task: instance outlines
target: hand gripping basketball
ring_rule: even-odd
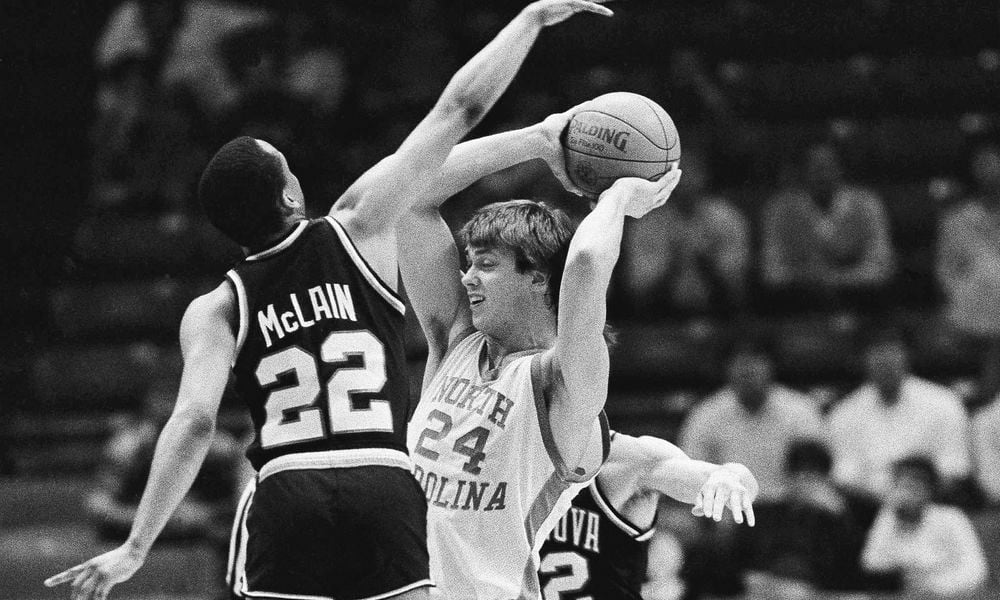
[[[598,203],[614,199],[623,202],[625,215],[635,218],[640,218],[652,210],[662,205],[667,201],[679,182],[682,173],[680,169],[674,168],[654,182],[632,176],[619,179],[607,190],[601,194]]]

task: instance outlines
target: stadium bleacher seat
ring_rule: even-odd
[[[95,285],[75,284],[61,286],[50,293],[49,304],[53,323],[59,333],[66,338],[84,338],[95,339],[118,338],[132,339],[150,337],[176,339],[179,325],[184,309],[195,295],[208,289],[213,283],[164,277],[155,280],[118,282]]]
[[[86,409],[100,411],[134,408],[152,378],[168,369],[176,371],[179,360],[179,351],[174,347],[163,347],[148,343],[140,342],[131,344],[72,344],[50,347],[36,357],[31,368],[32,385],[36,400],[32,410],[58,412]]]
[[[221,277],[222,273],[241,256],[239,249],[206,221],[179,214],[147,215],[103,215],[85,220],[78,228],[74,241],[76,268],[90,279],[120,278],[124,276],[147,277],[164,274],[197,274],[216,273]]]

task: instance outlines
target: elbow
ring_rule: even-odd
[[[443,95],[437,107],[439,113],[444,120],[455,123],[462,129],[470,130],[478,124],[486,114],[488,106],[486,100],[471,92],[456,90]]]
[[[185,433],[187,437],[199,440],[211,440],[215,433],[217,419],[216,414],[209,411],[196,408],[190,408],[177,413],[171,420],[175,419],[175,423],[181,427]]]
[[[618,258],[617,246],[614,253],[600,247],[581,244],[573,249],[571,253],[567,258],[565,269],[567,273],[575,271],[589,278],[596,274],[606,273],[610,274],[613,270]]]

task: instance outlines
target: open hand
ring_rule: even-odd
[[[124,545],[64,571],[45,580],[44,584],[49,588],[71,581],[71,600],[104,600],[114,585],[131,578],[145,560],[145,556],[138,553],[128,545]]]
[[[613,12],[600,4],[608,0],[597,0],[593,1],[583,0],[540,0],[529,5],[524,9],[524,13],[530,17],[535,18],[541,27],[545,27],[557,24],[580,12],[589,12],[608,17],[612,16]]]
[[[756,491],[745,484],[741,475],[738,471],[723,466],[713,471],[698,493],[692,512],[695,516],[703,516],[720,522],[725,510],[728,506],[735,523],[742,524],[745,520],[750,527],[755,526],[755,518],[752,503],[755,498]]]
[[[625,215],[636,218],[640,218],[652,210],[662,205],[667,201],[679,182],[682,170],[674,168],[662,176],[659,180],[652,182],[641,178],[627,177],[616,180],[608,189],[601,194],[598,203],[613,198],[624,203]]]

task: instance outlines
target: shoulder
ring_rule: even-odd
[[[768,212],[778,211],[794,205],[801,205],[809,201],[803,191],[793,187],[779,189],[767,198],[764,204],[763,209]]]
[[[912,375],[904,383],[911,399],[917,403],[921,411],[934,411],[940,414],[956,414],[965,411],[958,395],[948,387]]]
[[[830,419],[834,422],[840,422],[853,420],[856,416],[863,416],[870,409],[873,399],[873,391],[870,385],[865,384],[855,389],[835,404],[830,413]]]
[[[800,413],[819,413],[818,409],[813,402],[807,395],[787,387],[780,385],[776,385],[772,390],[771,395],[771,399],[779,410]]]
[[[236,300],[232,287],[226,283],[222,283],[211,291],[192,300],[186,310],[182,319],[180,332],[182,343],[197,337],[203,332],[224,327],[229,330],[237,315]]]
[[[849,207],[857,210],[870,211],[881,211],[885,208],[884,201],[877,191],[871,188],[855,184],[845,184],[838,192],[839,200],[843,202]]]
[[[1000,442],[1000,396],[986,407],[981,409],[973,416],[972,421],[977,430],[982,431],[994,431],[998,432],[998,442]]]
[[[928,507],[928,511],[932,519],[941,523],[956,524],[962,524],[971,522],[967,515],[959,508],[954,506],[942,504],[933,504]]]
[[[701,205],[701,209],[706,218],[712,221],[728,223],[736,222],[743,223],[746,219],[744,213],[725,197],[720,195],[713,195],[704,197]]]
[[[984,212],[980,203],[971,199],[967,199],[945,210],[940,219],[943,226],[970,225],[975,221],[983,217]]]
[[[724,388],[696,403],[690,408],[686,420],[689,422],[702,422],[708,420],[714,420],[723,415],[731,414],[735,405],[735,400],[731,392],[728,388]]]

